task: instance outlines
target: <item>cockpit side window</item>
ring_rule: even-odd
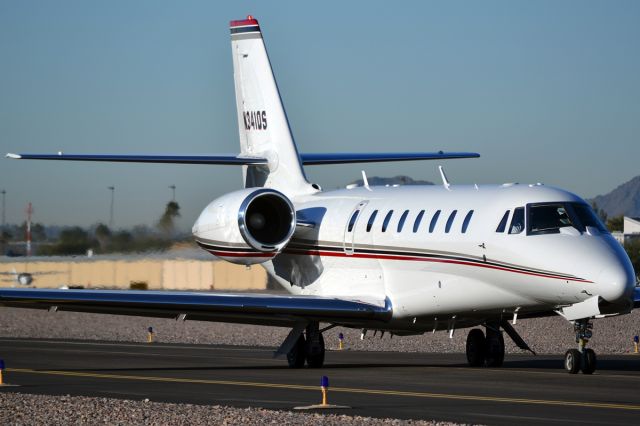
[[[587,204],[580,202],[555,202],[553,203],[546,203],[532,204],[528,205],[528,235],[534,235],[560,233],[562,228],[569,227],[573,227],[581,233],[586,231],[587,227],[594,228],[604,233],[608,233],[606,228]]]
[[[520,234],[524,229],[525,220],[524,222],[525,215],[524,212],[524,207],[519,207],[515,209],[509,230],[509,234]]]
[[[534,235],[556,233],[560,233],[560,228],[567,227],[574,227],[580,231],[580,226],[571,217],[566,205],[563,203],[548,204],[530,205],[529,210],[529,234]]]
[[[495,232],[502,233],[505,231],[509,216],[510,212],[510,210],[507,210],[504,214]]]

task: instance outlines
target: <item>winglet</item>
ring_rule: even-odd
[[[21,155],[12,153],[7,153],[6,156],[6,158],[17,159],[21,159],[22,157]]]

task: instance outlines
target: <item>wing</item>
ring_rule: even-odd
[[[386,322],[391,318],[392,310],[389,301],[383,306],[351,300],[306,296],[230,293],[209,293],[154,291],[63,290],[25,289],[1,288],[0,293],[0,306],[47,309],[62,311],[89,312],[167,318],[180,318],[194,320],[281,326],[290,327],[301,321],[318,321],[349,325],[354,325],[366,322]]]

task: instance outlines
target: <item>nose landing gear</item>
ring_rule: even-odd
[[[571,349],[566,352],[564,364],[567,371],[571,374],[575,374],[582,369],[583,374],[592,374],[596,369],[597,360],[595,352],[591,349],[586,347],[587,342],[592,336],[593,323],[591,325],[589,317],[584,319],[576,320],[573,325],[576,336],[576,342],[578,345],[578,349]]]

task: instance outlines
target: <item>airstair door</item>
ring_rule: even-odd
[[[345,227],[344,238],[344,250],[347,255],[353,255],[354,251],[355,237],[357,226],[363,214],[363,211],[367,205],[369,201],[365,200],[358,203],[355,207],[352,212],[349,216]]]

